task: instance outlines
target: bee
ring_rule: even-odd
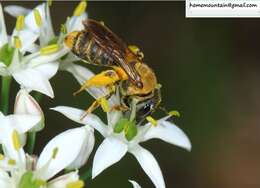
[[[161,99],[160,88],[155,74],[149,66],[143,62],[144,54],[135,46],[128,46],[115,34],[107,27],[103,24],[97,21],[88,18],[87,20],[83,21],[84,29],[80,31],[74,31],[70,33],[65,37],[64,42],[67,47],[71,49],[72,52],[84,62],[95,65],[107,67],[111,68],[94,76],[85,82],[78,91],[73,94],[77,94],[87,88],[92,87],[100,87],[104,86],[109,88],[110,94],[105,98],[109,98],[116,88],[119,88],[121,103],[119,106],[111,107],[114,109],[130,112],[131,119],[143,119],[150,114],[159,106]],[[90,113],[99,106],[99,102],[95,101],[85,112]]]

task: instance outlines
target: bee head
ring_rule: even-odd
[[[72,49],[74,42],[76,38],[79,33],[79,31],[74,31],[70,33],[64,38],[64,42],[67,47],[71,49]]]

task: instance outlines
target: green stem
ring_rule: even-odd
[[[80,179],[84,181],[87,181],[91,179],[92,175],[92,167],[91,167],[85,171],[80,175]]]
[[[4,76],[6,77],[2,77],[2,81],[1,96],[1,109],[4,114],[7,114],[8,113],[9,103],[9,96],[10,88],[12,77],[8,76]]]
[[[33,154],[36,138],[36,132],[29,132],[28,135],[26,148],[27,148],[26,150],[28,154],[32,155]]]

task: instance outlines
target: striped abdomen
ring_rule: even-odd
[[[90,33],[86,31],[83,31],[78,34],[74,41],[72,52],[80,58],[87,61],[92,64],[104,66],[111,66],[115,65],[115,63],[111,57],[96,43],[94,39]]]

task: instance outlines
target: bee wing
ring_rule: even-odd
[[[111,56],[118,66],[122,67],[124,70],[128,75],[131,81],[135,83],[140,82],[141,79],[134,67],[134,63],[126,63],[125,58],[127,51],[129,50],[126,44],[108,28],[100,23],[96,21],[91,19],[88,19],[84,21],[83,22],[86,30],[91,34],[92,34],[95,40],[98,44],[105,52]]]

